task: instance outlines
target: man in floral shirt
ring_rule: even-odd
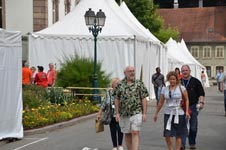
[[[146,99],[149,95],[147,90],[142,81],[136,80],[135,77],[135,72],[134,67],[130,66],[127,66],[124,72],[125,76],[125,77],[118,85],[114,91],[113,95],[115,96],[115,105],[116,117],[116,121],[119,122],[122,132],[125,133],[125,137],[126,145],[128,150],[138,150],[139,148],[139,132],[141,128],[142,124],[142,122],[146,122],[147,105],[147,101]]]

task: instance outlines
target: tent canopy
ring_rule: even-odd
[[[101,32],[98,36],[99,39],[112,37],[113,38],[130,38],[134,39],[135,34],[137,38],[144,38],[144,36],[140,33],[133,29],[131,25],[128,25],[126,21],[123,17],[124,17],[123,13],[117,4],[117,3],[111,0],[83,0],[78,3],[78,4],[74,9],[61,20],[57,22],[50,27],[45,29],[35,33],[37,34],[35,35],[41,35],[45,34],[50,36],[51,35],[55,37],[67,37],[67,38],[72,37],[76,37],[77,36],[81,38],[92,38],[92,34],[89,31],[85,23],[85,21],[84,16],[86,11],[90,8],[95,12],[98,12],[100,8],[105,13],[106,17],[106,21],[102,31]]]
[[[22,113],[22,71],[21,73],[22,67],[21,68],[22,58],[22,48],[21,33],[19,32],[5,31],[7,30],[0,29],[0,86],[0,93],[1,97],[0,102],[0,115],[1,113],[0,122],[0,139],[9,138],[23,138]]]

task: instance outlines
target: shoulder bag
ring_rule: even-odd
[[[179,86],[182,96],[181,106],[185,113],[186,113],[186,100],[182,91],[181,86]],[[191,115],[192,112],[190,108],[188,106],[188,113]]]
[[[113,116],[112,108],[111,99],[111,94],[109,90],[108,92],[108,96],[110,97],[106,97],[110,99],[110,103],[106,105],[106,106],[102,113],[101,120],[104,125],[106,125],[110,124],[111,120]]]

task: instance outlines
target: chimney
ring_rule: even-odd
[[[175,9],[179,8],[178,0],[174,0],[174,9]]]
[[[203,0],[199,0],[199,8],[202,8],[203,6]]]

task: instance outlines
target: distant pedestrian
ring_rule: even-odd
[[[177,73],[179,80],[182,78],[182,75],[179,68],[175,68],[175,72]]]
[[[164,79],[164,75],[159,72],[161,72],[160,67],[157,67],[156,70],[156,74],[155,72],[152,76],[152,83],[154,86],[154,90],[157,103],[157,106],[160,98],[160,92],[163,86],[165,86]]]
[[[57,74],[55,68],[54,69],[54,64],[52,63],[49,64],[49,69],[47,73],[48,82],[48,86],[51,87],[53,87],[55,84]]]
[[[118,120],[122,131],[125,135],[125,139],[127,148],[127,150],[138,150],[139,148],[139,143],[140,139],[139,137],[139,133],[141,129],[142,123],[146,121],[147,107],[147,102],[146,97],[150,96],[149,95],[147,90],[142,81],[135,79],[135,72],[134,67],[130,66],[128,66],[124,71],[125,77],[118,85],[114,91],[113,95],[115,96],[115,102],[116,120],[118,123]]]
[[[43,66],[37,66],[38,70],[38,73],[36,74],[34,83],[39,86],[43,86],[41,87],[46,88],[48,86],[47,83],[48,79],[47,81],[47,75],[44,71],[43,73],[44,69]]]
[[[206,81],[206,76],[203,70],[201,73],[201,76],[202,86],[205,87]]]
[[[181,69],[181,70],[183,77],[181,80],[182,85],[186,88],[188,95],[189,101],[189,105],[192,112],[191,117],[189,121],[190,126],[188,138],[190,147],[190,149],[196,149],[196,140],[198,129],[198,110],[204,108],[204,98],[205,94],[204,89],[200,81],[196,78],[190,75],[191,71],[189,66],[187,65],[183,65]],[[182,146],[183,144],[182,150],[185,149],[186,141],[186,136],[185,134],[182,138]]]
[[[223,74],[223,69],[219,69],[219,70],[216,75],[216,78],[218,91],[220,91],[220,84],[221,78]]]
[[[164,104],[165,100],[166,101],[164,113],[164,136],[169,150],[173,150],[173,146],[172,137],[176,137],[176,150],[180,150],[181,146],[182,138],[183,135],[187,135],[188,133],[185,117],[184,118],[185,114],[187,118],[191,118],[188,112],[189,102],[187,92],[185,88],[185,87],[180,85],[180,81],[176,72],[172,71],[167,74],[167,81],[169,81],[169,85],[167,87],[163,87],[161,93],[160,100],[158,104],[157,109],[154,116],[154,121],[156,122],[158,118],[158,114]],[[184,95],[186,103],[185,104],[187,109],[186,113],[181,107],[182,95]]]
[[[28,85],[32,84],[31,83],[32,72],[29,68],[29,64],[30,63],[26,62],[25,61],[24,66],[22,69],[22,84],[23,86]]]
[[[122,141],[123,143],[123,132],[122,134],[121,129],[118,122],[116,122],[116,117],[114,101],[114,96],[112,94],[113,91],[117,85],[120,80],[119,78],[113,78],[111,81],[111,87],[114,89],[107,91],[107,92],[105,97],[101,105],[101,107],[98,113],[98,118],[101,118],[102,113],[103,109],[104,111],[109,104],[110,106],[110,100],[112,105],[112,107],[111,105],[113,112],[113,116],[111,120],[111,123],[109,124],[111,136],[113,147],[113,149],[111,150],[123,150]]]
[[[34,84],[35,77],[36,73],[36,69],[33,65],[30,69],[32,71],[31,84]]]
[[[224,72],[220,81],[220,92],[223,92],[224,90],[224,106],[225,114],[224,114],[226,118],[226,72]]]

